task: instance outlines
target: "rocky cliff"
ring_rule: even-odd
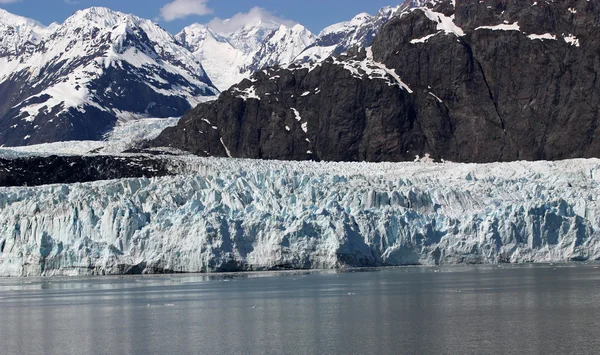
[[[182,148],[200,155],[274,159],[353,161],[403,161],[430,154],[433,158],[465,162],[557,159],[600,156],[598,130],[600,43],[598,39],[600,7],[597,3],[584,0],[574,0],[539,2],[531,0],[457,0],[453,1],[430,1],[423,6],[401,12],[383,27],[370,48],[341,56],[329,58],[323,63],[291,66],[262,71],[220,95],[217,101],[200,105],[186,115],[176,127],[166,130],[152,145]]]

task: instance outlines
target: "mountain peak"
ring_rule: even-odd
[[[244,26],[238,30],[233,32],[232,34],[239,33],[248,33],[249,35],[253,35],[260,31],[264,31],[266,32],[278,30],[282,24],[277,22],[271,21],[265,21],[261,20],[255,23],[250,23]]]
[[[109,9],[104,7],[92,7],[80,10],[76,12],[64,22],[70,26],[74,24],[85,24],[92,23],[98,25],[99,27],[106,28],[112,27],[122,23],[131,21],[136,22],[141,22],[142,19],[130,14],[127,14]]]
[[[21,53],[25,45],[39,44],[47,33],[51,32],[55,27],[47,27],[37,21],[13,14],[3,9],[0,9],[0,57],[12,57]],[[0,70],[0,78],[7,74],[6,70]]]
[[[0,8],[0,24],[3,24],[13,26],[19,26],[26,25],[31,27],[42,28],[47,28],[43,24],[35,20],[14,14],[9,12],[4,9]]]
[[[370,20],[373,16],[367,13],[361,13],[357,15],[349,22],[354,23],[362,23]]]

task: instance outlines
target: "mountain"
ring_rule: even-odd
[[[393,7],[385,7],[379,10],[377,14],[373,16],[367,13],[362,13],[356,16],[350,21],[338,23],[325,28],[317,37],[313,44],[304,49],[297,57],[296,60],[302,62],[316,62],[321,61],[332,55],[339,55],[355,47],[367,47],[371,45],[377,34],[383,25],[389,21],[392,17],[414,6],[413,2],[408,1],[403,4]]]
[[[198,103],[214,97],[218,92],[205,73],[200,62],[168,33],[151,21],[103,8],[95,7],[77,12],[63,23],[45,27],[35,21],[12,15],[4,11],[0,12],[0,30],[3,35],[0,44],[0,96],[4,98],[0,105],[0,145],[26,145],[53,141],[98,139],[118,122],[137,118],[179,116]]]
[[[206,25],[194,24],[184,29],[176,35],[177,40],[184,46],[194,53],[197,60],[202,63],[207,74],[216,87],[221,90],[225,90],[235,83],[241,81],[245,76],[240,72],[247,60],[247,54],[231,45],[226,38],[217,34],[210,30]]]
[[[428,155],[432,158],[463,162],[485,162],[523,160],[557,160],[571,158],[600,156],[600,127],[599,123],[600,85],[596,75],[600,72],[600,43],[598,39],[600,8],[597,3],[583,0],[544,2],[529,0],[492,0],[483,2],[468,0],[438,0],[404,11],[384,25],[369,49],[354,51],[313,64],[298,64],[259,72],[223,93],[217,101],[200,105],[183,117],[176,127],[165,130],[152,144],[180,148],[201,155],[272,159],[352,161],[404,161]]]
[[[251,75],[254,71],[262,69],[268,66],[291,63],[301,51],[314,41],[314,35],[301,25],[288,26],[271,21],[260,21],[248,24],[233,32],[218,32],[207,25],[194,24],[185,28],[175,36],[180,43],[194,53],[196,57],[203,65],[208,75],[217,88],[225,90]]]
[[[291,63],[296,59],[297,55],[309,45],[314,42],[315,38],[311,32],[301,25],[297,24],[291,27],[281,25],[279,29],[268,36],[259,48],[254,54],[249,64],[242,69],[246,72],[252,73],[265,68],[273,66]]]

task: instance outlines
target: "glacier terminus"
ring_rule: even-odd
[[[170,159],[182,170],[180,175],[157,178],[140,178],[49,186],[0,188],[0,276],[79,275],[338,268],[361,266],[435,265],[469,263],[516,263],[600,260],[600,207],[597,199],[600,181],[600,160],[571,160],[556,162],[524,162],[481,164],[431,163],[329,163],[265,161],[179,156]]]

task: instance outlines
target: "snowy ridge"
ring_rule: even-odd
[[[409,1],[399,6],[381,8],[375,16],[364,13],[357,15],[352,20],[329,26],[316,36],[299,24],[293,26],[278,24],[271,21],[262,21],[250,24],[237,31],[230,33],[221,33],[205,25],[195,24],[187,27],[176,35],[177,40],[191,50],[202,64],[216,87],[223,91],[244,79],[250,77],[253,72],[272,66],[285,66],[295,62],[316,62],[324,60],[332,55],[339,55],[354,47],[369,47],[379,30],[390,18],[414,6],[422,6],[423,2]]]
[[[363,79],[365,75],[371,80],[376,79],[381,79],[387,81],[388,85],[398,85],[409,93],[414,93],[401,79],[393,69],[389,69],[382,63],[376,62],[373,57],[372,47],[365,48],[365,58],[361,61],[350,59],[345,59],[341,61],[334,58],[333,61],[334,64],[342,66],[347,70],[351,72],[353,76],[359,79]]]
[[[386,265],[519,262],[553,262],[600,259],[600,206],[597,199],[600,181],[600,160],[498,164],[348,163],[283,162],[180,157],[173,162],[187,166],[187,175],[155,179],[138,179],[30,188],[0,188],[0,276],[45,275],[114,274],[133,272],[192,272]]]
[[[12,14],[0,8],[0,57],[9,56],[15,56],[20,54],[24,51],[29,51],[42,40],[43,36],[47,35],[51,30],[37,21]]]
[[[180,33],[176,35],[177,40],[194,53],[197,60],[201,62],[209,77],[217,88],[221,90],[225,90],[235,83],[239,82],[244,78],[244,74],[240,72],[240,68],[246,65],[248,55],[242,51],[232,46],[224,37],[217,34],[204,25],[194,24],[183,29]]]
[[[333,55],[339,55],[354,47],[366,47],[370,46],[382,26],[394,16],[398,15],[415,4],[407,3],[393,7],[385,7],[379,10],[375,16],[365,13],[359,14],[349,21],[335,24],[328,27],[319,33],[313,45],[309,46],[296,57],[296,61],[303,62],[319,62]]]
[[[297,24],[292,27],[281,25],[279,29],[271,34],[265,41],[258,51],[253,56],[251,65],[242,69],[243,71],[252,72],[268,67],[292,63],[298,54],[315,41],[315,36],[302,25]]]

